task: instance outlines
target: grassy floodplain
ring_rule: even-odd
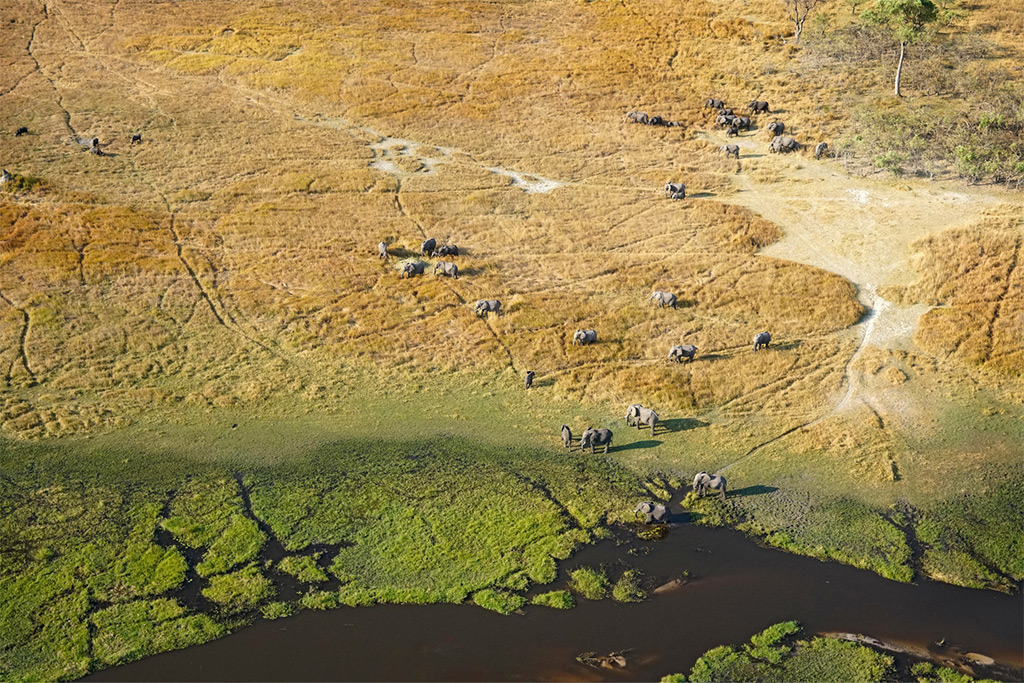
[[[953,58],[971,77],[967,90],[1002,106],[1018,94],[998,73],[1021,63],[1021,10],[981,1],[956,31],[975,47],[925,53],[908,63],[903,103],[878,98],[889,65],[857,62],[826,21],[800,47],[784,41],[791,29],[777,4],[691,1],[685,11],[630,2],[436,3],[167,3],[141,2],[3,2],[0,86],[1,165],[15,174],[0,199],[0,679],[59,679],[217,637],[256,617],[381,602],[467,601],[504,612],[522,608],[528,587],[553,581],[560,561],[646,499],[666,500],[699,470],[727,472],[732,498],[686,503],[701,523],[735,525],[777,547],[861,566],[899,581],[923,575],[964,585],[1015,591],[1024,577],[1022,458],[1023,206],[1018,191],[964,185],[927,136],[889,136],[877,162],[856,133],[873,107],[912,121],[953,116],[966,86],[932,88]],[[739,107],[758,95],[803,143],[832,139],[839,159],[766,155],[765,119],[740,137],[741,161],[716,155],[725,138],[700,106],[709,94]],[[399,278],[397,268],[428,237],[460,245],[460,279]],[[609,456],[564,452],[556,437],[560,424],[614,428]],[[1018,124],[998,111],[962,138],[994,155]],[[657,434],[626,429],[621,417],[632,402],[656,407],[662,418]],[[910,155],[939,180],[873,173]],[[630,108],[682,122],[676,129],[623,123]],[[693,363],[672,366],[664,358],[678,342],[700,348]],[[677,293],[677,309],[657,309],[646,301],[654,288]],[[837,32],[857,19],[838,2],[825,8]],[[689,199],[669,202],[660,190],[669,179],[686,181]],[[478,319],[473,302],[501,299],[503,315]],[[878,296],[906,315],[906,330],[881,315]],[[573,330],[593,327],[599,343],[573,348]],[[638,596],[630,578],[605,587],[627,600]],[[776,341],[754,355],[749,340],[766,328]],[[568,608],[573,597],[552,593],[537,604]],[[379,240],[388,241],[392,262],[375,259]],[[522,376],[536,370],[534,389],[524,394]],[[102,157],[78,142],[99,137]]]

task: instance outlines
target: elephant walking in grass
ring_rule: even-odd
[[[650,297],[650,301],[657,303],[661,307],[668,306],[674,309],[676,304],[677,298],[675,294],[661,291],[654,291]]]
[[[436,239],[430,238],[421,243],[421,256],[429,256],[435,250],[436,246]]]
[[[652,409],[641,407],[635,423],[638,430],[640,429],[642,424],[649,425],[652,438],[655,433],[655,428],[659,418],[658,414]]]
[[[525,389],[530,389],[534,380],[535,376],[535,372],[531,370],[526,373],[525,378]]]
[[[776,135],[770,144],[769,151],[775,153],[789,152],[798,150],[800,148],[800,144],[793,138],[789,136]]]
[[[626,426],[633,426],[639,418],[640,411],[643,406],[640,404],[632,404],[627,407],[627,411],[625,417]]]
[[[642,112],[636,111],[629,111],[626,115],[626,121],[634,123],[646,124],[649,122],[649,118],[647,114]]]
[[[829,151],[828,143],[824,142],[820,142],[815,148],[815,160],[819,159],[823,156],[827,156]]]
[[[661,523],[668,523],[669,512],[666,506],[662,504],[656,504],[647,500],[637,505],[634,511],[634,516],[644,515],[644,524],[651,524],[652,522]]]
[[[753,339],[755,352],[762,348],[767,349],[771,340],[770,332],[764,331],[757,334]]]
[[[685,199],[686,193],[686,186],[682,183],[676,183],[668,182],[664,187],[665,194],[668,198],[675,199]]]
[[[425,265],[426,264],[416,261],[407,262],[402,265],[401,273],[401,277],[408,278],[414,275],[424,275]]]
[[[386,263],[389,259],[389,255],[387,246],[386,242],[382,241],[378,243],[378,250],[379,258]]]
[[[686,358],[688,363],[692,361],[698,349],[695,346],[687,344],[688,345],[674,345],[671,349],[668,357],[670,361],[681,363],[683,358]]]
[[[480,300],[476,302],[475,311],[478,316],[486,317],[490,313],[498,314],[502,303],[498,300]]]
[[[439,247],[433,251],[431,255],[434,257],[455,256],[459,256],[459,249],[457,245],[447,245],[447,244]]]
[[[733,156],[737,159],[739,159],[739,153],[740,149],[738,145],[734,144],[730,144],[728,145],[724,145],[719,148],[720,153],[724,152],[726,157]]]
[[[714,98],[713,97],[707,99],[704,104],[704,108],[720,109],[724,107],[724,103],[723,100]]]
[[[766,101],[760,101],[754,100],[749,103],[747,108],[753,113],[769,113],[769,103]]]
[[[439,268],[440,270],[440,274],[444,276],[451,277],[457,280],[458,278],[458,267],[455,263],[440,261],[435,264],[434,271],[435,277],[438,273]]]
[[[573,336],[573,345],[587,345],[596,342],[597,338],[596,331],[592,329],[583,330],[577,329]]]
[[[608,453],[610,446],[612,442],[613,434],[611,430],[602,428],[597,429],[589,428],[581,434],[580,445],[581,450],[590,449],[591,454],[595,454],[595,446],[604,446],[604,454]]]
[[[718,490],[719,496],[723,501],[726,497],[726,480],[724,476],[718,475],[711,475],[703,471],[696,474],[693,483],[693,490],[699,497],[703,497],[711,490]]]
[[[785,125],[782,121],[775,120],[768,124],[766,128],[767,132],[773,136],[781,135],[785,130]]]
[[[563,424],[561,427],[561,436],[564,446],[571,451],[572,445],[572,438],[573,438],[571,430],[567,425]]]

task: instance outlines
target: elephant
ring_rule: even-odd
[[[735,117],[734,116],[721,114],[717,117],[715,122],[717,126],[724,128],[732,124]]]
[[[626,114],[626,121],[628,122],[645,124],[648,123],[649,118],[646,113],[635,111],[631,111]]]
[[[29,131],[27,127],[23,126],[18,128],[15,132],[15,137],[19,137],[28,133]]]
[[[637,505],[634,511],[634,516],[643,515],[645,524],[651,524],[652,522],[663,523],[668,523],[669,512],[666,506],[662,504],[656,504],[647,500]]]
[[[748,130],[751,124],[751,120],[749,116],[737,116],[732,121],[733,125],[744,130]]]
[[[724,152],[727,159],[729,156],[733,156],[737,159],[739,159],[739,146],[735,144],[728,145],[724,145],[719,148],[719,152]]]
[[[581,434],[580,445],[581,451],[589,447],[591,454],[595,454],[595,446],[604,446],[604,453],[607,454],[612,442],[613,434],[611,430],[602,428],[597,429],[589,428]]]
[[[642,408],[642,404],[632,404],[627,407],[627,412],[625,417],[626,425],[631,427],[639,418],[640,409]]]
[[[407,262],[402,265],[401,274],[402,278],[408,278],[414,275],[424,275],[425,264],[417,261],[410,261],[412,262]]]
[[[434,267],[434,271],[435,277],[438,273],[439,268],[442,276],[452,277],[457,280],[458,278],[458,267],[455,263],[442,261],[438,261]]]
[[[638,430],[641,428],[641,424],[646,424],[650,426],[651,436],[654,436],[655,432],[655,428],[659,418],[658,414],[652,409],[646,408],[641,406],[638,413],[635,423]]]
[[[692,361],[698,349],[695,346],[687,344],[688,345],[674,345],[671,349],[668,357],[670,361],[681,363],[683,358],[686,358],[688,363]]]
[[[655,116],[649,117],[645,124],[649,125],[656,126],[664,124],[664,119],[660,116]]]
[[[775,120],[768,124],[766,130],[774,136],[782,134],[785,130],[785,125],[783,122]]]
[[[442,245],[442,246],[433,251],[431,255],[435,257],[440,256],[459,256],[459,248],[455,245]]]
[[[734,111],[729,108],[725,108],[724,106],[718,109],[720,115],[722,115],[730,117],[734,116]]]
[[[561,427],[561,436],[564,446],[571,451],[572,435],[571,429],[567,425],[563,424]]]
[[[704,108],[720,109],[724,107],[724,103],[722,100],[714,98],[709,98],[705,101]]]
[[[709,489],[719,491],[719,496],[723,501],[726,497],[726,480],[724,476],[718,475],[710,475],[706,471],[698,472],[693,481],[693,490],[700,498],[708,493]]]
[[[132,134],[130,138],[130,146],[136,144],[142,144],[142,138],[141,134]]]
[[[727,137],[738,137],[739,132],[739,128],[734,125],[727,129],[726,134]]]
[[[650,297],[650,301],[657,303],[661,307],[668,306],[674,309],[676,305],[677,299],[676,295],[667,292],[659,291],[654,291]]]
[[[760,113],[758,112],[769,113],[769,103],[766,101],[760,101],[754,100],[749,103],[747,108],[753,113]]]
[[[476,315],[480,316],[487,317],[488,313],[493,313],[498,314],[502,303],[498,300],[478,300],[475,306]]]
[[[89,151],[94,154],[99,156],[103,156],[103,153],[100,147],[99,139],[94,137],[89,142]]]
[[[525,378],[525,388],[529,390],[532,386],[533,381],[535,377],[535,372],[531,370],[527,372]]]
[[[665,185],[664,189],[666,196],[672,199],[685,199],[686,186],[682,183],[674,183],[670,182]]]
[[[421,243],[421,255],[426,256],[430,255],[436,247],[436,239],[430,238]]]
[[[596,330],[591,329],[583,330],[577,329],[573,336],[573,345],[587,345],[596,342],[597,338]]]
[[[771,340],[771,336],[769,332],[763,331],[754,336],[754,350],[755,352],[762,348],[767,349]]]
[[[2,172],[0,172],[0,185],[10,182],[13,178],[12,174],[6,169],[2,169]]]
[[[774,152],[788,152],[797,150],[800,146],[798,142],[793,138],[788,136],[780,136],[776,135],[773,139],[770,145],[769,151]]]
[[[386,242],[382,241],[377,244],[379,258],[385,262],[389,261],[389,255],[387,246]]]
[[[823,155],[827,156],[829,151],[828,143],[824,142],[820,142],[815,148],[815,159],[820,159]]]

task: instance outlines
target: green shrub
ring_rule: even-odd
[[[798,643],[796,652],[783,663],[780,679],[792,681],[812,681],[824,683],[847,683],[851,681],[884,681],[893,671],[893,659],[857,643],[828,638],[819,637],[807,642]]]
[[[262,602],[273,595],[274,591],[273,583],[261,573],[256,565],[250,565],[244,569],[228,574],[216,576],[210,579],[210,585],[202,591],[203,596],[215,603],[225,612],[231,614],[243,612],[254,609]]]
[[[642,602],[647,596],[646,592],[641,586],[640,580],[643,574],[636,569],[626,569],[615,584],[612,590],[612,596],[614,600],[621,602]]]
[[[297,609],[296,604],[292,602],[277,601],[266,604],[262,607],[261,612],[264,619],[271,620],[287,617],[293,615]]]
[[[507,615],[519,610],[526,602],[526,598],[520,595],[491,589],[485,589],[475,593],[472,600],[478,605],[487,609]]]
[[[329,577],[325,571],[318,566],[317,562],[322,553],[316,553],[315,555],[309,556],[286,556],[279,561],[278,566],[279,570],[295,577],[300,581],[307,583],[314,583],[328,581]]]
[[[535,595],[530,602],[534,604],[559,609],[570,609],[576,606],[575,599],[569,591],[562,590],[558,590]]]
[[[570,587],[586,599],[599,600],[608,597],[610,588],[609,582],[603,571],[596,570],[588,567],[583,567],[570,572]]]
[[[335,609],[344,603],[342,597],[338,592],[313,590],[306,593],[300,599],[301,605],[309,609],[322,610]]]

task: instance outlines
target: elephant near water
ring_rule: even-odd
[[[571,430],[567,425],[563,424],[561,427],[561,436],[564,446],[571,451],[572,446],[571,446],[573,437]]]
[[[638,504],[634,510],[634,516],[644,515],[644,524],[651,524],[652,522],[661,523],[667,523],[669,516],[668,508],[662,504],[656,504],[650,501],[646,501]]]
[[[587,345],[596,342],[597,338],[596,330],[590,329],[582,330],[578,328],[574,333],[572,342],[574,346],[577,345]]]
[[[754,350],[755,352],[762,348],[767,349],[772,337],[768,331],[763,331],[754,336],[753,340],[754,344]]]
[[[595,429],[589,428],[581,434],[580,445],[581,450],[590,449],[591,454],[595,454],[595,446],[604,446],[604,453],[607,454],[612,442],[613,434],[611,430],[603,428]]]
[[[490,313],[498,314],[502,303],[498,300],[480,300],[476,302],[475,311],[478,316],[486,317]]]
[[[688,344],[686,345],[674,345],[671,349],[668,357],[670,361],[681,363],[684,357],[686,358],[688,363],[692,361],[698,349],[693,345]]]
[[[434,271],[435,277],[438,273],[439,268],[440,270],[440,274],[443,276],[451,277],[457,280],[458,278],[458,267],[455,263],[442,261],[438,261],[434,267]]]
[[[677,299],[676,295],[672,293],[660,291],[654,291],[650,296],[649,300],[659,305],[659,307],[663,307],[668,306],[674,309],[676,305]]]
[[[693,481],[693,491],[700,497],[702,497],[712,490],[718,490],[719,496],[723,501],[726,497],[726,480],[724,476],[718,475],[711,475],[703,471],[696,474]]]
[[[404,262],[401,269],[401,277],[406,278],[412,277],[414,275],[424,275],[425,264],[418,261]]]

